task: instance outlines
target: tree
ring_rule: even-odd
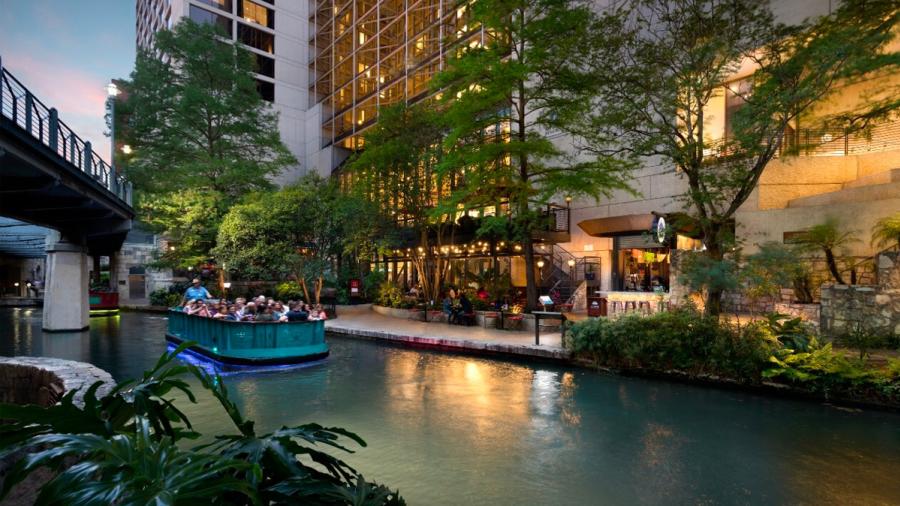
[[[804,231],[798,239],[801,250],[809,252],[820,252],[824,255],[829,271],[837,284],[846,284],[843,278],[838,265],[838,257],[845,248],[852,243],[858,241],[852,231],[842,232],[839,221],[833,217],[828,217],[824,222]]]
[[[439,293],[444,283],[449,259],[441,255],[441,248],[449,231],[452,244],[452,227],[455,213],[431,213],[445,195],[444,187],[454,185],[458,177],[454,171],[436,172],[436,165],[442,157],[441,140],[442,133],[435,109],[426,103],[413,106],[399,105],[381,109],[377,123],[364,136],[365,149],[353,158],[346,168],[351,194],[362,200],[373,203],[384,220],[414,232],[418,245],[409,252],[426,300],[440,300]],[[399,246],[404,237],[387,236],[380,246],[389,248]]]
[[[350,197],[341,192],[336,181],[324,179],[315,174],[311,174],[280,190],[255,193],[246,197],[243,202],[232,207],[223,219],[212,254],[231,274],[245,279],[282,280],[294,277],[305,292],[305,300],[317,302],[327,277],[335,277],[342,254],[356,245],[347,240],[365,224],[365,209],[349,203]],[[310,297],[310,284],[313,290]]]
[[[900,250],[900,211],[895,214],[879,219],[873,227],[872,232],[872,245],[881,248],[889,248],[895,246]]]
[[[533,235],[543,224],[540,210],[552,199],[563,195],[600,197],[618,189],[627,189],[626,163],[606,156],[578,156],[564,151],[553,140],[590,106],[593,83],[583,70],[589,36],[596,27],[591,5],[575,0],[478,0],[471,4],[472,19],[469,29],[482,26],[485,40],[483,45],[476,39],[463,40],[450,54],[445,70],[433,78],[433,88],[438,91],[447,133],[444,143],[446,153],[437,167],[439,176],[460,172],[465,175],[448,198],[436,209],[435,213],[456,213],[463,209],[509,206],[509,215],[498,212],[482,221],[480,232],[511,233],[511,239],[521,241],[526,265],[527,310],[537,306]]]
[[[700,231],[708,258],[719,263],[737,246],[733,230],[735,213],[751,194],[768,163],[776,156],[798,151],[788,138],[799,120],[823,124],[841,119],[847,128],[862,128],[891,115],[898,105],[897,94],[871,101],[838,116],[814,118],[815,107],[846,83],[891,72],[898,64],[897,53],[887,50],[900,14],[889,1],[846,0],[835,12],[812,22],[789,27],[776,23],[767,2],[711,0],[638,0],[608,9],[601,17],[601,28],[592,32],[594,40],[584,43],[596,50],[588,61],[599,89],[592,113],[582,122],[580,131],[588,140],[587,148],[598,154],[628,158],[640,156],[673,164],[688,187],[683,196],[689,226]],[[725,93],[725,84],[742,68],[756,68],[745,84],[730,84],[728,93],[742,105],[734,114],[731,131],[724,139],[713,139],[708,131],[710,102]],[[722,289],[707,290],[705,309],[709,315],[720,314]]]
[[[136,204],[140,218],[178,243],[176,249],[165,253],[170,263],[188,266],[207,259],[215,242],[218,225],[229,208],[250,192],[269,189],[273,186],[269,178],[297,161],[279,139],[278,116],[257,92],[252,55],[240,45],[223,42],[215,28],[185,19],[172,30],[157,32],[153,49],[140,51],[129,82],[124,84],[129,93],[124,110],[130,115],[128,128],[122,130],[133,154],[122,157],[123,169],[136,188]]]

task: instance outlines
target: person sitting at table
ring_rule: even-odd
[[[442,310],[445,315],[446,313],[448,323],[452,323],[454,314],[452,300],[448,294],[444,294],[444,297],[442,303]]]
[[[459,300],[459,307],[456,318],[457,322],[461,324],[464,323],[463,318],[468,318],[468,315],[473,315],[473,306],[466,295],[465,292],[461,292]]]

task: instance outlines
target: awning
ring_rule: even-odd
[[[579,227],[588,234],[595,237],[613,237],[621,235],[627,235],[650,231],[653,228],[655,216],[649,213],[647,214],[637,214],[585,220],[578,223]]]

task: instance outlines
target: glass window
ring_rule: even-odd
[[[273,10],[269,8],[249,0],[240,0],[238,4],[238,16],[249,22],[258,24],[270,28],[274,28],[274,14]]]
[[[274,53],[274,35],[251,27],[240,23],[238,23],[238,40],[243,43],[251,47],[270,53]]]
[[[232,11],[232,0],[197,0],[200,2],[213,7],[220,9],[229,13],[233,12]]]
[[[205,24],[212,24],[217,26],[223,30],[226,35],[230,37],[232,34],[232,24],[229,19],[209,11],[208,10],[191,5],[189,15],[190,19],[198,23]]]
[[[267,81],[257,80],[257,89],[262,99],[270,102],[274,102],[275,90],[274,83],[269,82]]]
[[[253,53],[255,60],[256,68],[256,72],[262,75],[273,78],[275,77],[275,61],[271,58],[261,55],[257,53]]]

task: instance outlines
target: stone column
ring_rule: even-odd
[[[83,244],[72,242],[55,233],[48,236],[45,292],[43,311],[43,329],[48,332],[80,331],[89,328],[89,258]]]
[[[119,252],[114,252],[109,255],[109,280],[110,288],[114,291],[119,291],[119,271]]]

